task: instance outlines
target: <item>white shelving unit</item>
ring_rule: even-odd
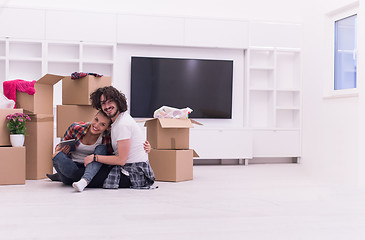
[[[300,50],[295,48],[290,49],[286,48],[272,48],[259,47],[255,48],[250,48],[247,52],[247,81],[248,123],[248,128],[253,129],[253,157],[300,157],[301,112],[301,95]],[[261,144],[265,144],[264,149]]]
[[[115,61],[116,44],[106,43],[62,42],[35,40],[31,41],[22,39],[3,38],[0,42],[0,81],[20,79],[30,81],[37,80],[45,74],[49,73],[61,75],[70,75],[74,72],[93,72],[113,77]],[[62,90],[62,85],[59,81],[54,87],[54,105],[58,105],[62,104],[61,98]]]

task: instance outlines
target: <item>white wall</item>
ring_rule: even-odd
[[[329,35],[328,17],[327,13],[354,2],[350,0],[343,0],[341,1],[334,1],[326,5],[319,5],[313,7],[315,4],[309,2],[304,11],[303,32],[303,127],[302,161],[304,166],[317,177],[324,181],[339,184],[357,184],[359,179],[358,171],[359,151],[359,112],[360,106],[358,97],[336,98],[324,98],[325,86],[327,81],[331,81],[328,64],[332,60],[328,52],[333,49],[329,48],[331,39]],[[361,25],[359,20],[359,30]],[[359,50],[361,44],[359,40]]]

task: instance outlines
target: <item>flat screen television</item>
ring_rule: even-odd
[[[188,118],[228,119],[232,118],[232,94],[233,72],[233,60],[186,59],[178,58],[135,57],[131,57],[131,84],[130,113],[132,117],[141,118],[148,118],[153,117],[154,111],[162,106],[168,106],[181,109],[187,107],[193,110]]]

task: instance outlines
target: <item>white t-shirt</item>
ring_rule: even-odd
[[[81,163],[84,163],[84,159],[85,157],[94,153],[95,149],[98,145],[102,144],[102,135],[101,133],[99,137],[97,140],[94,144],[90,145],[87,145],[83,144],[80,140],[80,142],[75,151],[71,152],[71,157],[73,161]]]
[[[111,128],[111,141],[115,156],[118,154],[117,141],[122,140],[130,139],[130,149],[126,163],[142,162],[146,162],[148,160],[148,156],[144,149],[144,145],[145,140],[142,131],[133,118],[126,112],[119,114],[116,120],[112,123]]]

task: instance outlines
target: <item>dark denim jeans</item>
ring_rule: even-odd
[[[53,165],[59,175],[62,182],[67,185],[71,185],[74,182],[79,181],[83,176],[89,183],[95,175],[96,175],[103,164],[98,162],[89,163],[85,169],[84,164],[75,162],[63,152],[59,152],[53,159]],[[98,155],[106,155],[107,151],[105,145],[100,145],[95,148],[94,153]]]

